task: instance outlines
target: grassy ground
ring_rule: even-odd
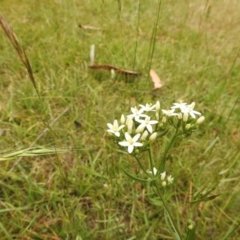
[[[236,0],[188,1],[162,1],[156,35],[152,39],[152,33],[156,25],[158,10],[158,1],[73,1],[1,0],[0,13],[7,19],[27,53],[41,98],[39,99],[23,65],[3,31],[0,35],[0,131],[0,158],[30,147],[28,155],[4,159],[0,163],[0,239],[151,239],[172,239],[164,221],[162,208],[153,204],[154,195],[146,191],[145,187],[128,179],[121,170],[122,166],[129,169],[129,172],[137,172],[136,163],[128,156],[116,151],[116,146],[106,136],[106,123],[111,122],[123,113],[128,113],[130,106],[160,100],[164,109],[178,99],[196,102],[199,110],[206,116],[206,121],[192,137],[184,140],[171,150],[171,173],[175,179],[174,191],[168,196],[170,207],[182,232],[188,218],[193,218],[198,222],[197,239],[238,239],[240,232],[239,228],[240,194],[239,176],[240,172],[240,102],[239,98],[240,86],[240,60],[239,55],[240,23],[240,2]],[[96,60],[98,64],[109,64],[123,69],[134,70],[142,73],[140,78],[126,80],[122,75],[113,81],[109,72],[88,69],[90,47],[94,43],[96,48]],[[189,202],[191,193],[218,183],[214,192],[218,197],[212,201],[202,202],[195,210]],[[165,84],[163,88],[152,92],[152,84],[148,72],[150,66],[158,73]],[[84,29],[85,24],[100,28],[100,30]],[[50,149],[56,149],[53,154],[46,154]],[[162,151],[156,146],[156,156]],[[224,174],[218,174],[226,169]]]

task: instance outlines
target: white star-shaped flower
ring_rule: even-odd
[[[178,113],[175,113],[175,109],[170,109],[172,110],[162,110],[162,112],[166,115],[170,117],[171,116],[178,116]]]
[[[191,104],[186,106],[185,108],[181,109],[182,113],[184,114],[188,114],[193,118],[195,119],[197,117],[194,115],[201,115],[201,113],[194,110],[193,110],[195,106],[195,102],[191,103]]]
[[[168,183],[171,184],[172,184],[174,179],[170,174],[167,178]]]
[[[165,181],[166,173],[166,172],[162,172],[164,173],[160,173],[161,177],[162,182],[164,179]]]
[[[119,142],[119,145],[126,147],[128,147],[128,152],[130,155],[133,151],[135,146],[136,147],[140,147],[144,145],[143,144],[139,142],[137,142],[139,139],[141,134],[139,133],[137,134],[132,138],[128,132],[125,132],[125,137],[126,141]]]
[[[158,171],[154,166],[151,172],[151,170],[147,170],[148,173],[153,175],[156,176],[158,172]]]
[[[131,110],[132,114],[131,114],[126,117],[129,117],[133,119],[134,117],[135,120],[141,117],[145,117],[148,115],[144,114],[143,115],[144,109],[139,109],[136,107],[132,107]]]
[[[137,129],[136,131],[138,131],[138,129],[142,129],[146,127],[149,132],[152,133],[153,129],[152,126],[153,124],[157,124],[159,122],[156,120],[150,120],[150,117],[146,117],[145,120],[137,119],[136,121],[140,123],[140,124]]]
[[[153,111],[157,111],[155,109],[156,105],[154,104],[155,105],[149,104],[148,103],[144,106],[145,105],[138,105],[142,108],[140,109],[146,112]]]
[[[187,103],[173,103],[174,106],[171,107],[171,109],[178,109],[179,108],[181,110],[186,108]]]
[[[120,130],[125,127],[125,125],[121,125],[119,126],[117,119],[116,121],[115,119],[113,124],[109,123],[107,123],[107,125],[109,128],[107,131],[107,132],[112,133],[116,136],[119,137],[120,135]]]

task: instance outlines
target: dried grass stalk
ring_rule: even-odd
[[[0,13],[0,24],[6,35],[9,39],[16,51],[21,61],[24,65],[27,71],[29,77],[38,95],[39,97],[39,95],[36,83],[34,78],[32,69],[30,63],[26,54],[23,48],[20,44],[14,32],[11,27],[2,15]]]

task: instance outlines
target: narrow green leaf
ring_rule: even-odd
[[[218,194],[215,195],[207,196],[197,200],[190,202],[192,203],[196,203],[203,202],[204,200],[204,202],[208,201],[213,200],[220,195]]]
[[[157,136],[157,138],[160,138],[167,134],[168,130],[169,129],[166,130]]]
[[[172,234],[173,235],[175,240],[181,240],[181,236],[178,233],[178,232],[175,227],[169,215],[168,211],[164,206],[164,218],[169,230]]]
[[[152,204],[159,207],[162,207],[163,205],[162,201],[155,199],[149,199],[149,200],[151,203]]]
[[[131,179],[137,182],[139,182],[145,184],[153,180],[149,179],[144,179],[138,178],[134,176],[127,172],[123,169],[123,172]]]
[[[186,240],[194,240],[195,239],[195,235],[196,229],[197,226],[194,227],[194,228],[190,230],[189,228],[188,230],[188,234],[187,232]]]
[[[226,240],[229,239],[230,240],[230,238],[240,226],[240,223],[236,224],[233,224],[228,230],[222,239],[222,240]]]

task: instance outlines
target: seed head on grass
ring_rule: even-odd
[[[32,69],[30,63],[26,54],[23,48],[20,44],[17,38],[12,29],[8,23],[2,15],[0,15],[0,24],[6,35],[9,39],[16,51],[21,61],[24,65],[26,69],[30,79],[37,93],[39,95],[36,83],[34,78]]]

